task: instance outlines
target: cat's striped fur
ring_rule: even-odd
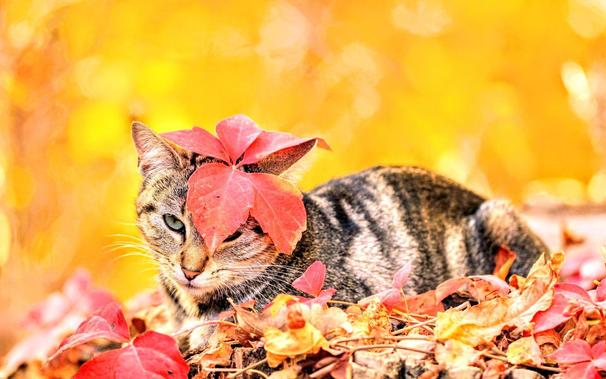
[[[145,178],[137,203],[139,226],[160,264],[160,279],[178,321],[211,318],[229,308],[228,297],[238,302],[254,299],[263,304],[280,292],[294,293],[289,284],[315,260],[321,260],[328,268],[327,285],[337,289],[336,299],[355,301],[389,287],[395,271],[409,261],[412,265],[413,271],[406,288],[407,293],[418,293],[435,288],[437,284],[451,277],[489,273],[494,269],[496,251],[502,244],[517,252],[518,258],[511,271],[522,275],[546,249],[544,244],[530,231],[509,203],[501,200],[487,200],[446,178],[419,168],[405,167],[377,167],[326,183],[304,195],[304,201],[307,212],[307,229],[292,255],[280,255],[252,219],[241,229],[242,233],[235,241],[227,242],[211,256],[207,253],[184,205],[187,191],[187,178],[205,159],[166,142],[142,125],[134,124],[133,134],[140,156],[140,167]],[[203,289],[188,289],[184,281],[179,281],[179,266],[202,270],[201,276],[208,275]],[[187,233],[180,237],[169,231],[160,219],[168,212],[183,219]]]

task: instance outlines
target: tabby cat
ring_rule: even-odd
[[[132,134],[139,156],[139,167],[144,179],[136,204],[139,227],[160,266],[159,281],[174,312],[176,322],[211,319],[230,307],[229,297],[237,303],[252,299],[263,305],[279,292],[294,293],[290,285],[314,260],[321,260],[328,267],[327,286],[337,288],[336,299],[355,301],[389,287],[395,271],[406,263],[411,263],[413,270],[405,290],[411,294],[427,291],[448,278],[477,274],[491,273],[495,264],[494,254],[501,245],[506,245],[519,255],[511,271],[522,275],[547,248],[528,228],[508,202],[501,200],[487,200],[446,178],[419,168],[407,167],[376,167],[345,177],[333,180],[303,195],[307,214],[307,228],[292,255],[278,254],[269,238],[252,218],[225,240],[213,255],[209,254],[185,207],[188,177],[200,166],[213,160],[185,150],[165,140],[140,123],[133,123]]]

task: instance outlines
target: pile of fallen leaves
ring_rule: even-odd
[[[232,309],[222,314],[219,319],[175,330],[158,294],[142,296],[126,305],[126,313],[110,295],[91,286],[85,274],[79,273],[67,283],[62,294],[56,294],[28,315],[28,324],[36,330],[6,357],[4,374],[17,378],[58,377],[96,378],[101,377],[232,378],[244,375],[284,379],[302,377],[317,378],[396,377],[408,369],[407,375],[435,378],[445,371],[452,373],[472,369],[482,373],[482,378],[502,378],[521,366],[545,376],[558,374],[568,378],[599,378],[606,369],[606,279],[593,285],[597,288],[588,291],[574,284],[557,282],[565,254],[557,253],[538,259],[526,278],[515,275],[504,281],[516,255],[504,248],[498,253],[495,274],[451,279],[431,291],[416,296],[403,293],[410,270],[409,266],[402,267],[396,274],[391,287],[374,296],[352,303],[332,299],[336,289],[323,289],[327,268],[320,262],[315,263],[291,285],[308,296],[281,294],[261,310],[253,304],[232,304]],[[196,328],[213,328],[207,346],[179,354],[176,341]],[[367,364],[378,356],[378,365]]]

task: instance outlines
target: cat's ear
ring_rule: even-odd
[[[289,179],[293,179],[293,173],[297,172],[302,170],[303,166],[307,166],[301,162],[302,158],[315,146],[316,140],[312,139],[301,144],[280,150],[253,164],[257,166],[260,172],[268,173],[285,177]]]
[[[140,172],[144,176],[149,176],[157,172],[169,169],[179,169],[184,167],[184,159],[178,147],[168,142],[142,123],[136,121],[132,123],[132,137],[138,153],[138,164]]]

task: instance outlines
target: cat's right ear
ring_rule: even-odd
[[[178,169],[183,167],[182,157],[170,143],[158,135],[142,123],[136,121],[132,123],[132,137],[138,153],[138,166],[141,173],[144,177],[150,176],[157,172],[169,169]]]

